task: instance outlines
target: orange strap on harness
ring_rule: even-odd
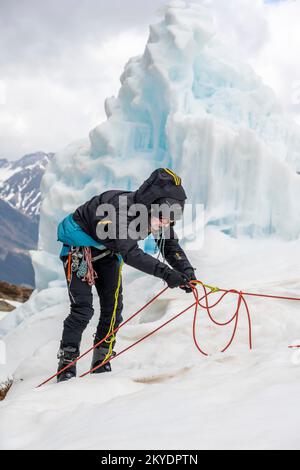
[[[67,274],[67,279],[70,284],[71,278],[71,261],[72,263],[71,256],[71,252],[69,252],[68,255],[68,259]]]

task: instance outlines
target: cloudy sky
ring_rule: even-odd
[[[125,64],[130,57],[143,52],[148,35],[148,25],[159,20],[157,10],[165,4],[164,0],[78,0],[0,0],[0,158],[16,159],[26,153],[38,150],[57,151],[73,141],[85,137],[92,128],[104,119],[104,98],[118,92],[120,75]],[[254,66],[256,70],[276,91],[285,107],[300,123],[300,63],[299,59],[300,41],[299,25],[300,17],[300,0],[203,0],[212,5],[216,19],[226,36],[236,43],[242,57]]]

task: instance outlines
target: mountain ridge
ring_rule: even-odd
[[[1,235],[0,258],[0,279],[15,284],[25,285],[33,288],[35,284],[35,279],[29,250],[36,249],[38,241],[38,232],[40,215],[41,195],[41,182],[47,166],[49,162],[53,157],[53,153],[40,152],[30,153],[23,156],[19,160],[10,161],[4,158],[0,158],[0,213]]]
[[[33,153],[27,154],[15,161],[9,161],[6,159],[0,159],[0,198],[24,214],[32,218],[38,218],[40,210],[41,198],[40,186],[43,175],[48,164],[55,154],[51,153],[45,153],[40,151]]]

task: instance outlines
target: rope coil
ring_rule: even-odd
[[[94,286],[95,285],[95,281],[98,277],[97,272],[95,271],[93,267],[92,260],[91,248],[89,247],[84,247],[84,257],[86,264],[86,273],[84,277],[83,276],[83,281],[87,282],[90,286]]]

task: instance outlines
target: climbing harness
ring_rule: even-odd
[[[198,313],[200,307],[207,312],[208,316],[213,323],[218,326],[223,327],[233,324],[233,332],[227,344],[222,350],[224,353],[232,344],[237,332],[241,309],[244,306],[248,323],[248,331],[249,345],[250,351],[253,347],[252,334],[252,325],[250,311],[248,304],[245,297],[250,296],[271,299],[294,301],[300,301],[300,298],[288,297],[264,294],[249,293],[235,290],[227,290],[216,287],[209,286],[198,280],[194,280],[189,283],[192,289],[195,301],[190,305],[161,325],[118,353],[109,357],[107,356],[101,364],[81,375],[81,378],[93,372],[110,361],[115,359],[119,356],[156,333],[169,324],[194,307],[194,314],[192,330],[193,338],[195,344],[199,352],[206,357],[209,354],[203,350],[198,341],[196,331]],[[166,287],[136,312],[123,322],[118,327],[114,328],[113,317],[109,332],[104,338],[82,354],[71,363],[43,382],[37,387],[40,387],[46,384],[84,357],[94,349],[98,347],[105,342],[107,343],[111,337],[115,338],[116,333],[124,326],[143,311],[169,289]],[[237,296],[237,305],[234,315],[227,321],[222,322],[215,319],[210,311],[221,303],[224,298],[231,294]],[[210,297],[219,293],[221,294],[217,301],[209,305]],[[119,278],[118,287],[116,291],[114,313],[116,308],[120,285],[120,276]],[[201,287],[204,295],[200,298],[197,286]],[[300,348],[300,344],[298,345],[288,347],[292,348]],[[122,261],[120,264],[120,274],[122,267]],[[202,301],[205,301],[203,305]]]
[[[87,283],[91,286],[95,285],[95,281],[98,277],[96,272],[93,267],[92,263],[99,260],[104,258],[112,253],[110,250],[106,250],[93,258],[91,252],[91,247],[80,246],[76,247],[70,246],[68,256],[66,263],[67,269],[67,273],[68,289],[70,285],[72,280],[72,275],[75,274],[78,278]]]
[[[84,254],[84,263],[82,266],[82,275],[83,273],[82,280],[87,283],[91,286],[95,285],[95,281],[98,277],[97,273],[96,272],[93,267],[92,262],[91,248],[89,247],[85,247],[83,248]]]
[[[96,256],[92,258],[92,262],[94,262],[103,258],[111,254],[112,253],[111,250],[107,250],[105,251],[99,255]]]

